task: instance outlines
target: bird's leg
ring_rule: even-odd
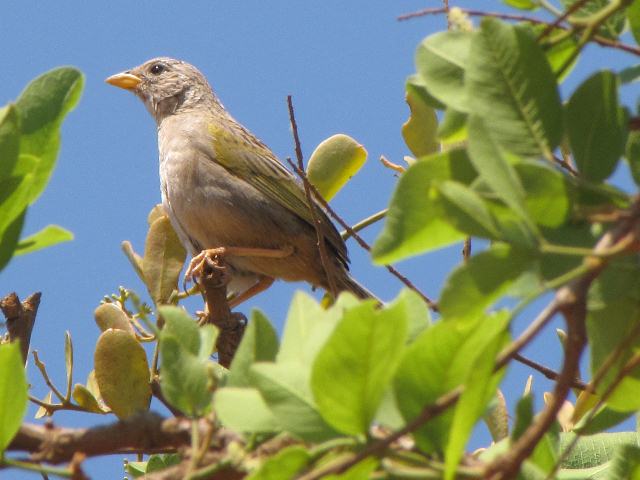
[[[201,276],[206,263],[205,259],[210,258],[214,259],[217,265],[221,257],[228,256],[253,257],[272,258],[285,258],[291,255],[294,251],[293,246],[287,246],[281,249],[270,249],[243,247],[222,247],[204,250],[192,259],[185,274],[185,281],[192,280],[197,283],[196,279]]]
[[[272,285],[275,280],[273,277],[264,276],[260,276],[258,282],[256,283],[248,289],[228,301],[229,308],[233,308],[254,296],[267,289]]]

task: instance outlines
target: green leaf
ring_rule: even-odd
[[[16,218],[2,231],[0,231],[0,271],[6,266],[13,256],[13,254],[18,243],[23,226],[27,210],[26,209]]]
[[[591,420],[587,422],[587,415],[583,416],[580,422],[576,425],[572,431],[580,435],[590,435],[604,431],[616,426],[623,422],[633,415],[634,411],[621,412],[605,407],[603,407],[595,414]]]
[[[165,323],[161,335],[171,335],[175,337],[188,352],[194,355],[198,355],[200,348],[200,340],[199,327],[197,323],[182,307],[170,306],[163,306],[158,308],[158,312]]]
[[[625,157],[628,163],[634,181],[636,185],[640,185],[640,131],[630,131],[628,138],[625,153]]]
[[[303,292],[296,292],[290,306],[282,337],[282,342],[277,357],[278,363],[299,362],[310,367],[315,359],[317,354],[333,331],[338,322],[341,318],[345,309],[359,304],[356,300],[353,305],[349,305],[349,295],[341,294],[336,302],[326,311],[314,298]]]
[[[375,477],[372,475],[378,466],[379,461],[377,458],[369,457],[357,463],[342,473],[323,476],[323,480],[368,480]]]
[[[618,77],[620,81],[621,85],[625,85],[636,82],[640,79],[640,63],[632,66],[625,68],[618,73]]]
[[[28,388],[21,351],[18,343],[0,344],[0,457],[19,429],[27,409],[28,397]]]
[[[604,393],[636,349],[640,344],[637,335],[631,337],[632,331],[637,330],[640,320],[640,264],[635,256],[628,256],[612,261],[609,265],[594,282],[588,296],[587,330],[591,354],[591,368],[592,376],[596,374],[611,354],[623,341],[627,347],[613,364],[608,368],[597,389],[598,394]],[[640,399],[637,394],[640,383],[640,372],[637,370],[621,382],[607,401],[608,406],[618,411],[634,411],[640,408]],[[629,341],[630,337],[635,341]]]
[[[20,140],[20,132],[18,115],[14,105],[10,104],[0,110],[0,159],[2,159],[2,168],[0,168],[0,180],[11,175],[18,160]]]
[[[526,194],[514,167],[507,159],[506,154],[492,139],[489,132],[490,123],[483,121],[479,116],[471,115],[469,119],[469,156],[480,177],[491,189],[496,196],[502,200],[527,223],[531,223],[524,204]]]
[[[469,119],[469,156],[474,166],[479,173],[482,181],[489,186],[495,195],[517,214],[531,231],[531,236],[535,236],[535,230],[525,206],[526,193],[513,165],[507,159],[508,153],[503,151],[491,138],[488,128],[489,124],[473,114]],[[519,163],[519,159],[515,163]]]
[[[241,342],[231,364],[227,384],[228,386],[239,387],[249,387],[253,385],[249,374],[250,367],[256,362],[274,361],[278,350],[278,341],[277,334],[269,321],[263,313],[255,309],[251,313],[251,319],[245,331]]]
[[[576,64],[579,57],[575,56],[575,52],[578,47],[576,39],[572,36],[566,37],[564,34],[565,30],[558,28],[553,28],[541,43],[547,59],[557,79],[558,84],[568,77]],[[526,25],[537,38],[548,29],[548,24]],[[564,36],[563,40],[557,41],[558,36]],[[570,61],[569,65],[565,67],[566,61]]]
[[[213,365],[209,360],[203,360],[188,350],[180,340],[170,333],[163,332],[160,341],[161,375],[160,383],[163,395],[169,403],[191,417],[204,414],[211,404],[214,382]]]
[[[137,478],[148,473],[156,472],[175,465],[179,464],[182,458],[179,454],[166,454],[162,455],[154,454],[149,457],[148,461],[142,462],[126,462],[126,472],[136,478]]]
[[[343,134],[338,134],[330,137],[319,144],[310,157],[307,167],[307,176],[310,183],[314,185],[323,198],[328,201],[332,199],[341,188],[359,171],[366,161],[367,155],[366,149],[352,138]]]
[[[508,290],[516,279],[527,269],[533,265],[533,259],[529,253],[503,244],[494,244],[487,250],[475,255],[454,270],[447,280],[441,294],[439,305],[444,320],[467,321],[473,321],[479,316]]]
[[[132,334],[123,330],[108,329],[99,336],[94,355],[95,377],[102,397],[109,408],[121,419],[127,418],[137,412],[148,410],[151,395],[151,391],[149,383],[149,367],[144,349]]]
[[[143,261],[142,257],[135,252],[132,245],[130,241],[123,241],[121,244],[121,248],[123,252],[127,258],[134,269],[134,270],[141,280],[145,281],[144,277],[143,268]]]
[[[279,432],[281,428],[277,420],[270,410],[257,389],[249,388],[224,387],[216,390],[214,398],[214,408],[217,415],[225,426],[239,432],[254,433],[262,433]]]
[[[626,444],[618,447],[611,462],[610,470],[607,473],[609,480],[628,480],[626,479],[637,480],[640,478],[640,447],[637,445],[632,445]]]
[[[566,221],[571,211],[571,191],[564,175],[547,165],[537,162],[526,161],[513,165],[525,192],[524,205],[531,219],[538,225],[546,227],[558,227]]]
[[[259,390],[265,402],[284,430],[306,441],[314,442],[327,440],[336,437],[337,433],[323,420],[314,401],[310,386],[309,370],[299,363],[256,363],[250,368],[253,381]]]
[[[455,411],[445,455],[445,479],[453,479],[469,438],[476,423],[483,415],[489,403],[494,396],[505,372],[503,368],[498,374],[494,374],[495,360],[500,350],[506,343],[508,339],[505,332],[510,320],[509,312],[503,311],[494,315],[491,319],[487,319],[487,323],[491,322],[491,328],[479,326],[477,334],[472,336],[464,350],[473,353],[476,357],[464,359],[473,362],[472,372],[466,378],[464,391],[455,406]]]
[[[465,81],[469,110],[483,120],[492,138],[503,148],[513,153],[527,157],[545,156],[550,159],[552,152],[559,143],[563,134],[562,108],[554,74],[543,52],[529,29],[525,27],[510,25],[493,18],[483,18],[481,25],[481,30],[472,43],[467,65]]]
[[[34,175],[28,174],[23,176],[13,176],[0,179],[0,234],[3,234],[16,218],[23,214],[29,203],[29,197],[34,179]]]
[[[627,119],[625,110],[620,106],[618,98],[618,79],[611,71],[601,71],[594,74],[579,86],[570,98],[566,108],[567,127],[572,151],[579,171],[586,179],[596,182],[602,181],[611,175],[624,151],[627,135]]]
[[[368,302],[347,311],[318,355],[312,368],[311,386],[319,411],[325,420],[340,432],[351,435],[363,435],[367,433],[397,366],[406,340],[408,324],[406,301],[401,300],[383,309],[376,309],[373,302]]]
[[[469,63],[470,49],[476,38],[475,34],[469,32],[455,31],[437,33],[426,38],[418,47],[415,61],[418,72],[422,78],[426,87],[430,94],[443,103],[461,112],[468,112],[467,92],[464,87],[465,77],[465,70]]]
[[[440,201],[436,184],[444,180],[453,180],[468,185],[476,176],[465,151],[457,149],[427,157],[412,164],[401,177],[393,194],[383,230],[373,246],[372,253],[375,264],[387,264],[463,240],[465,235],[450,225]]]
[[[437,190],[441,197],[440,201],[444,211],[447,221],[460,232],[468,235],[492,239],[498,239],[500,236],[494,219],[481,197],[471,189],[459,183],[451,181],[445,181],[437,186]]]
[[[457,111],[451,108],[447,108],[445,112],[442,120],[438,127],[437,136],[445,145],[454,145],[467,139],[467,121],[468,115]]]
[[[631,32],[637,44],[640,44],[640,3],[634,0],[626,9],[626,14],[629,24]]]
[[[163,393],[169,402],[177,408],[190,415],[196,415],[205,411],[208,407],[211,401],[212,390],[215,379],[213,364],[209,359],[214,347],[217,331],[213,326],[198,327],[197,322],[188,315],[182,308],[171,306],[163,306],[158,309],[161,316],[165,323],[160,335],[160,353],[162,362],[161,379],[160,383]]]
[[[493,442],[498,442],[508,437],[509,431],[509,414],[505,398],[502,392],[498,389],[494,398],[486,412],[483,418],[491,435]]]
[[[389,307],[399,303],[404,305],[405,315],[408,321],[407,343],[411,343],[426,329],[432,324],[430,309],[421,296],[411,289],[404,288]]]
[[[593,248],[599,235],[591,229],[590,223],[585,222],[570,222],[563,226],[552,228],[546,228],[542,230],[544,237],[552,244],[570,247]],[[579,266],[583,260],[582,256],[545,253],[540,258],[540,272],[544,280],[551,280]]]
[[[266,459],[260,468],[247,477],[247,480],[279,480],[287,478],[295,478],[297,473],[307,466],[311,460],[311,455],[305,448],[297,445],[294,445],[283,449],[276,454]]]
[[[426,330],[410,345],[406,348],[394,379],[395,398],[400,411],[406,422],[414,420],[426,406],[433,404],[440,396],[452,390],[464,382],[469,370],[473,368],[474,352],[468,352],[463,347],[471,328],[462,328],[454,322],[439,322]],[[425,425],[414,431],[413,435],[419,447],[426,452],[442,452],[447,444],[453,417],[453,409],[448,409]],[[464,365],[456,362],[456,358],[464,358]],[[463,353],[469,353],[470,357],[463,357]]]
[[[602,433],[578,438],[576,445],[571,451],[570,455],[563,461],[562,468],[575,469],[583,469],[595,467],[604,464],[613,459],[620,448],[627,446],[638,446],[640,439],[637,432],[617,432],[615,433]],[[575,433],[566,433],[560,435],[561,451],[565,450],[567,446],[571,444],[575,437]]]
[[[518,440],[526,430],[532,423],[534,414],[533,405],[533,395],[530,392],[519,399],[516,405],[516,412],[514,424],[511,436],[512,441]]]
[[[503,0],[504,3],[512,7],[524,10],[536,10],[540,6],[538,2],[534,2],[533,0]]]
[[[32,252],[61,243],[73,240],[74,236],[71,232],[57,225],[49,225],[38,232],[21,240],[18,244],[14,255],[20,255]]]
[[[411,85],[411,89],[418,91],[420,96],[428,105],[437,110],[443,110],[447,107],[434,97],[428,90],[422,76],[416,73],[417,74],[410,75],[407,79],[407,85]]]
[[[67,113],[74,108],[80,97],[85,79],[80,71],[71,67],[60,67],[47,72],[30,82],[15,103],[16,108],[19,114],[22,133],[20,145],[21,155],[31,155],[36,161],[33,183],[29,198],[29,203],[33,203],[43,190],[48,182],[54,167],[60,144],[60,126]]]
[[[122,330],[126,331],[133,335],[135,334],[130,318],[122,309],[119,304],[113,303],[103,303],[94,310],[94,317],[97,324],[101,331],[105,331],[110,328]]]
[[[437,137],[438,122],[435,110],[422,95],[423,89],[417,87],[407,82],[406,89],[406,100],[410,108],[411,114],[410,118],[402,125],[402,134],[406,144],[414,155],[418,157],[434,153],[438,151],[440,147]]]
[[[544,436],[536,446],[529,458],[531,464],[536,466],[540,472],[546,473],[550,473],[558,458],[559,452],[558,427],[556,423]],[[518,440],[532,423],[534,418],[533,403],[533,395],[530,393],[519,399],[516,408],[516,417],[511,438],[511,442]]]
[[[162,216],[153,222],[148,231],[145,244],[145,249],[142,267],[146,285],[150,295],[156,305],[167,303],[173,291],[177,290],[179,277],[186,257],[186,252],[173,228],[167,216]]]
[[[65,359],[66,383],[68,393],[71,392],[73,379],[72,375],[73,373],[73,345],[71,335],[69,331],[65,331],[65,349],[64,347]]]
[[[607,18],[597,31],[598,34],[612,40],[616,40],[623,30],[625,25],[625,10],[621,9]],[[584,3],[577,11],[573,13],[573,17],[585,20],[591,20],[593,15],[599,12],[610,5],[610,0],[590,0]],[[566,9],[568,9],[579,0],[561,0]]]
[[[93,413],[98,413],[102,414],[109,410],[107,410],[102,408],[96,398],[84,385],[80,384],[75,384],[72,391],[72,398],[82,407],[87,411]]]

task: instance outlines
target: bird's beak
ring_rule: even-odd
[[[123,72],[111,76],[106,79],[105,82],[111,85],[128,90],[133,90],[142,82],[141,78],[137,76],[127,72]]]

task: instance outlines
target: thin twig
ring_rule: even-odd
[[[553,23],[539,19],[522,15],[498,13],[499,12],[486,12],[478,10],[460,8],[460,10],[470,16],[476,16],[483,17],[487,16],[506,20],[526,22],[535,24],[548,26]],[[602,46],[620,50],[639,56],[640,56],[640,47],[624,43],[606,38],[599,35],[593,35],[592,40]],[[418,11],[405,14],[397,17],[397,20],[404,21],[429,15],[434,15],[446,13],[445,8],[429,8]],[[556,28],[569,31],[571,27],[557,25]]]
[[[464,241],[462,252],[464,262],[468,261],[471,256],[472,246],[472,244],[471,237],[466,237]]]
[[[540,41],[548,35],[571,15],[584,6],[584,5],[591,0],[578,0],[573,4],[559,16],[554,20],[554,22],[549,24],[538,37],[538,41]]]
[[[542,374],[547,378],[551,380],[557,381],[559,377],[559,373],[524,356],[518,353],[513,355],[513,359],[519,362],[532,368]],[[587,390],[588,386],[586,383],[578,379],[574,379],[571,384],[571,387],[581,390]]]
[[[54,412],[63,410],[70,411],[75,411],[86,412],[95,413],[79,405],[74,404],[69,401],[65,401],[61,403],[57,404],[49,403],[43,401],[29,394],[29,400],[33,403],[41,407],[47,411],[47,415],[51,416]]]
[[[354,232],[357,232],[375,223],[384,218],[388,212],[386,208],[368,217],[357,223],[351,227]],[[347,240],[350,236],[349,232],[345,230],[341,234],[343,240]]]
[[[558,302],[552,301],[528,326],[523,333],[500,353],[496,362],[499,367],[505,366],[518,352],[532,341],[535,337],[553,317],[559,310]]]
[[[553,160],[557,165],[566,170],[573,176],[579,176],[579,172],[570,164],[567,158],[560,158],[554,155],[553,156]]]
[[[372,250],[367,242],[333,210],[310,182],[309,188],[318,202],[346,231],[351,238],[352,236],[360,246],[367,251]],[[430,299],[423,293],[407,278],[390,265],[386,265],[385,268],[409,288],[417,293],[427,304],[433,311],[438,311],[438,307],[436,303]],[[289,159],[287,159],[290,166],[293,168],[297,175],[304,179],[306,176],[305,172],[299,168]]]
[[[470,16],[491,17],[507,20],[527,22],[537,24],[549,25],[549,22],[531,17],[515,14],[510,14],[495,12],[488,12],[480,10],[460,8],[462,12]],[[424,16],[433,15],[444,14],[448,12],[448,9],[441,7],[437,7],[433,8],[428,8],[398,16],[397,21],[404,21]]]
[[[398,173],[404,173],[407,169],[401,165],[394,163],[389,160],[383,155],[380,156],[380,161],[382,165]]]
[[[63,403],[69,399],[66,399],[53,383],[50,378],[46,370],[46,366],[39,358],[37,350],[33,350],[32,353],[34,358],[34,362],[36,366],[39,370],[46,384],[51,390],[59,399]]]
[[[302,177],[305,193],[313,221],[314,228],[316,232],[320,259],[327,278],[327,282],[332,295],[337,296],[338,292],[337,286],[335,282],[334,273],[326,248],[324,229],[316,208],[316,204],[313,200],[310,188],[310,183],[306,175]],[[298,132],[291,95],[287,95],[287,100],[290,122],[293,134],[295,146],[295,151],[299,170],[304,171],[303,157]]]
[[[450,13],[449,0],[443,0],[443,7],[446,13],[447,17],[447,29],[450,30],[451,30],[452,26],[450,17]]]

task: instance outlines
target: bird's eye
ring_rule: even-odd
[[[153,65],[152,65],[149,70],[152,74],[157,75],[161,74],[165,69],[164,65],[158,63]]]

